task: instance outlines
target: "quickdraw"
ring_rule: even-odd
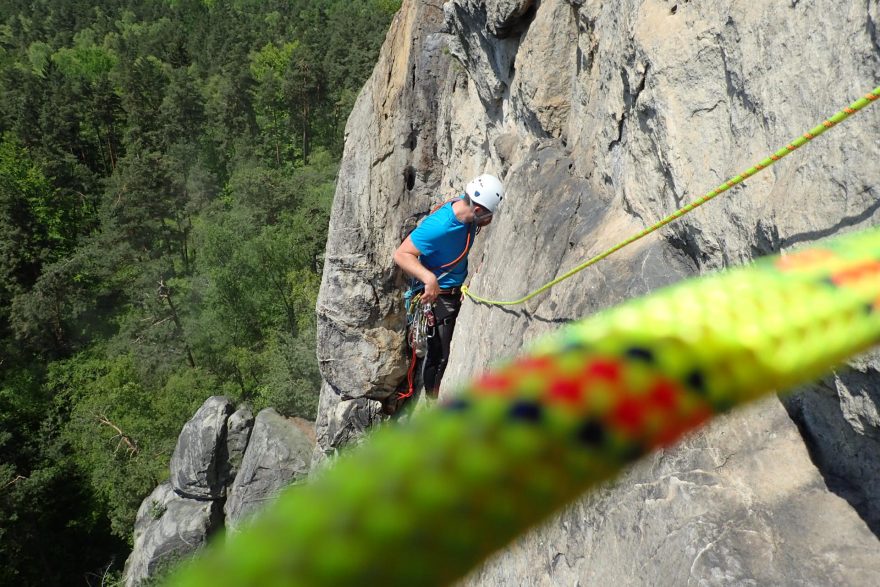
[[[412,396],[414,392],[414,377],[415,369],[418,359],[423,357],[427,354],[428,340],[433,334],[435,319],[433,311],[433,304],[421,304],[421,292],[413,294],[411,289],[407,293],[407,341],[412,353],[410,364],[407,374],[407,392],[398,393],[397,399],[404,399]]]
[[[421,294],[417,294],[413,299],[411,305],[411,311],[412,319],[408,320],[409,324],[408,329],[408,341],[416,356],[420,358],[424,357],[427,351],[427,344],[435,323],[433,311],[433,304],[425,304],[421,303]]]

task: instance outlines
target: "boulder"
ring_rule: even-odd
[[[196,413],[184,426],[180,434],[170,463],[171,483],[175,490],[185,497],[205,499],[212,499],[224,497],[227,481],[222,474],[228,469],[226,465],[227,454],[226,445],[227,419],[234,409],[228,397],[214,396],[206,400]]]
[[[170,483],[166,482],[155,489],[142,503],[138,511],[134,531],[134,548],[126,562],[124,573],[126,587],[136,587],[172,568],[177,562],[189,556],[203,546],[211,533],[222,525],[222,510],[219,502],[212,500],[205,501],[186,498],[176,493]]]
[[[227,530],[236,531],[248,517],[265,506],[283,489],[289,485],[305,480],[309,472],[311,456],[315,440],[313,424],[300,418],[284,418],[273,409],[268,408],[259,412],[255,420],[248,444],[235,479],[230,489],[224,509]]]

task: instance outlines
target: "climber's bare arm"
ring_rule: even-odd
[[[437,279],[433,272],[424,267],[419,260],[421,253],[415,246],[409,235],[398,248],[395,252],[393,258],[394,262],[409,275],[421,281],[425,286],[425,290],[422,296],[422,301],[426,303],[435,301],[439,293],[439,287]]]

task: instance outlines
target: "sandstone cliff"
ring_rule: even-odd
[[[874,86],[880,78],[880,6],[874,1],[842,3],[826,0],[761,3],[741,1],[593,0],[405,0],[392,26],[373,75],[361,93],[348,124],[318,305],[320,362],[323,376],[315,462],[361,437],[363,431],[381,421],[405,375],[401,278],[390,257],[405,232],[432,204],[460,192],[468,178],[483,171],[499,174],[509,188],[502,211],[471,252],[471,287],[483,296],[504,299],[516,298],[660,218],[746,168]],[[481,584],[872,584],[880,569],[880,354],[872,353],[782,401],[774,399],[721,420],[675,449],[657,455],[502,552],[471,577]],[[879,222],[880,206],[880,108],[875,106],[728,194],[515,310],[464,304],[442,395],[453,393],[458,382],[560,324],[675,281]]]

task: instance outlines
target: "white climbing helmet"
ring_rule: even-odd
[[[482,174],[475,178],[467,184],[465,191],[471,201],[485,208],[494,214],[497,211],[498,207],[504,196],[504,187],[498,178],[490,174]]]

